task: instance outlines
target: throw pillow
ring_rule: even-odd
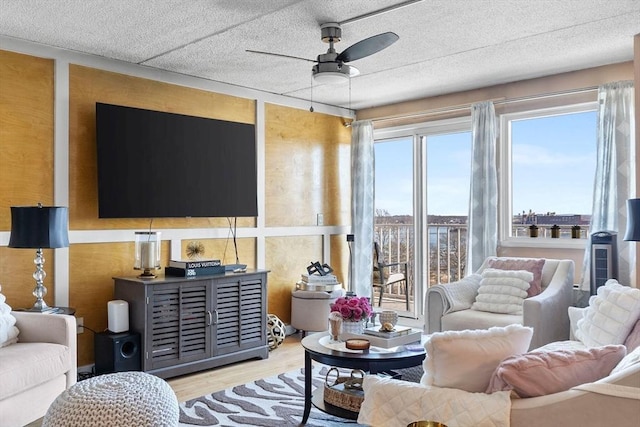
[[[628,351],[627,355],[614,367],[610,374],[613,375],[625,370],[629,367],[634,365],[640,362],[640,347],[638,347],[632,351]]]
[[[525,354],[509,357],[498,366],[492,377],[487,392],[514,390],[519,397],[524,398],[542,396],[567,390],[575,386],[596,381],[607,376],[626,354],[626,348],[620,344],[577,350],[544,351],[535,350]]]
[[[640,289],[620,285],[615,279],[610,279],[604,285],[599,287],[596,294],[589,299],[589,306],[582,317],[577,323],[576,337],[588,347],[593,347],[611,344],[623,344],[625,340],[640,317]]]
[[[532,328],[515,324],[504,327],[494,327],[484,330],[447,331],[435,333],[427,337],[425,344],[426,356],[423,363],[424,373],[421,383],[425,385],[465,390],[471,392],[484,392],[494,371],[501,361],[507,357],[527,352],[533,333]]]
[[[513,314],[522,314],[524,300],[527,296],[527,290],[530,286],[529,281],[532,280],[533,274],[527,271],[510,271],[493,269],[489,268],[482,272],[482,278],[475,301],[470,308],[474,310],[496,313]]]
[[[536,296],[542,292],[542,271],[545,263],[544,259],[493,258],[490,258],[487,263],[487,267],[503,270],[525,270],[530,272],[533,274],[533,278],[530,282],[530,287],[527,291],[529,297]]]
[[[627,337],[624,342],[628,352],[631,352],[640,346],[640,319],[638,319],[631,331]]]
[[[6,302],[6,297],[0,293],[0,347],[4,347],[18,341],[17,336],[18,338],[19,330],[15,325],[16,321],[15,317],[11,313],[11,307]]]

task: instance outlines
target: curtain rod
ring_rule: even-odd
[[[520,102],[545,99],[561,96],[592,92],[598,90],[598,86],[591,86],[582,88],[537,95],[522,96],[522,97],[506,99],[507,98],[500,98],[488,99],[496,105],[502,105]],[[387,121],[398,120],[402,120],[421,117],[426,117],[446,113],[453,113],[470,109],[475,102],[440,108],[399,116],[387,116],[375,119],[371,119],[373,123]]]

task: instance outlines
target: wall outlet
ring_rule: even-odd
[[[353,242],[354,240],[354,235],[352,234],[347,234],[346,238],[347,242]]]
[[[84,318],[82,317],[80,317],[76,319],[77,327],[77,334],[80,334],[84,332]]]

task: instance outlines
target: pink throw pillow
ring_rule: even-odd
[[[631,331],[625,340],[624,344],[627,349],[627,353],[632,352],[635,348],[640,347],[640,319],[638,319]]]
[[[533,279],[530,283],[530,287],[527,291],[528,297],[536,296],[542,292],[542,271],[545,261],[544,259],[507,259],[493,258],[488,261],[487,267],[503,270],[525,270],[533,273]]]
[[[567,350],[547,351],[535,350],[525,354],[512,356],[504,360],[496,369],[485,392],[490,393],[497,391],[513,390],[521,398],[542,396],[567,390],[575,386],[596,381],[607,376],[626,354],[626,348],[622,345],[608,345],[578,350]]]

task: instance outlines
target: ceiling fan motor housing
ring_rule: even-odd
[[[326,43],[335,42],[341,42],[341,29],[339,23],[326,23],[321,25],[321,35],[322,41]]]

